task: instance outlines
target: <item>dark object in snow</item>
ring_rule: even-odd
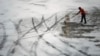
[[[89,40],[95,42],[100,42],[100,40],[96,39],[94,40]]]
[[[94,45],[100,47],[100,44],[99,44]]]
[[[4,56],[2,55],[0,55],[0,56]]]
[[[83,38],[94,39],[96,37],[92,36],[74,36],[74,38]]]

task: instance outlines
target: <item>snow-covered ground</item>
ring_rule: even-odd
[[[52,56],[50,55],[55,56],[100,56],[100,24],[99,26],[100,19],[99,21],[100,15],[99,17],[100,13],[100,1],[98,0],[61,0],[0,0],[0,56]],[[78,37],[80,38],[78,38],[74,36],[61,36],[62,32],[62,26],[61,22],[63,22],[65,18],[63,20],[64,15],[69,15],[70,17],[70,22],[79,22],[80,18],[78,17],[81,15],[75,16],[73,19],[72,17],[74,14],[78,12],[78,8],[79,6],[83,7],[87,12],[87,17],[88,23],[86,24],[93,25],[97,24],[95,25],[97,26],[93,27],[85,26],[87,27],[79,26],[76,28],[73,26],[70,27],[75,28],[75,32],[80,31],[78,34],[81,35],[79,34],[83,35]],[[86,31],[82,31],[85,33],[83,33],[79,30],[84,30],[85,29]],[[74,30],[72,30],[71,33],[74,33]],[[96,21],[91,19],[95,19],[96,17]],[[87,29],[89,31],[91,32],[87,32]],[[75,26],[77,26],[76,24]],[[96,22],[98,23],[95,23]]]

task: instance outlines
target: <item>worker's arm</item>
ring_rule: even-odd
[[[78,14],[77,12],[76,14],[77,16],[80,12],[79,10]]]

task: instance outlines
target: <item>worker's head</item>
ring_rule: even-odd
[[[81,8],[82,7],[79,7],[79,11]]]

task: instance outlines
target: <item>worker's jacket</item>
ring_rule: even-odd
[[[82,14],[80,15],[85,15],[87,13],[84,11],[85,10],[81,8],[79,12],[80,13]]]

